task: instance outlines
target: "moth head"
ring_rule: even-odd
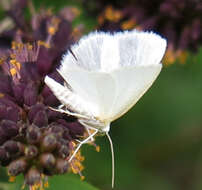
[[[97,129],[100,133],[104,133],[104,135],[107,131],[108,133],[110,129],[110,123],[108,122],[101,122],[100,120],[94,119],[79,119],[78,121],[85,126],[86,126],[93,129]]]

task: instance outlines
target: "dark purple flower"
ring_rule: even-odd
[[[140,0],[114,1],[110,1],[111,5],[108,4],[107,1],[100,1],[96,2],[96,6],[94,5],[92,0],[83,0],[85,5],[92,14],[97,14],[99,26],[98,27],[99,30],[109,31],[131,30],[133,29],[146,30],[151,30],[161,34],[168,39],[168,50],[165,56],[164,63],[167,64],[172,64],[177,59],[180,63],[184,63],[187,55],[187,51],[191,50],[192,52],[196,52],[202,43],[202,25],[200,21],[202,20],[202,2],[195,0],[156,0],[152,1]]]
[[[9,175],[16,176],[22,173],[25,177],[25,183],[30,186],[36,186],[42,182],[42,175],[47,176],[66,173],[70,166],[66,160],[75,149],[73,145],[80,137],[84,135],[84,128],[79,124],[73,118],[61,113],[52,110],[50,107],[56,107],[61,104],[44,83],[44,76],[48,74],[60,83],[64,82],[62,78],[56,71],[56,69],[60,63],[61,57],[76,37],[72,29],[71,20],[65,11],[73,9],[65,9],[57,15],[55,15],[46,10],[42,10],[38,13],[33,14],[31,20],[31,26],[25,20],[23,9],[27,7],[28,0],[13,0],[9,10],[6,10],[7,15],[13,19],[14,27],[8,31],[4,31],[0,35],[0,42],[4,39],[5,43],[0,43],[0,165],[7,166]],[[82,162],[80,154],[71,161]],[[83,169],[81,164],[75,171],[78,173]]]

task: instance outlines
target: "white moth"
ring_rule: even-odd
[[[71,161],[81,146],[83,144],[93,140],[93,136],[100,132],[106,134],[110,142],[112,154],[112,188],[114,184],[114,160],[113,145],[108,133],[110,129],[110,123],[123,115],[139,100],[152,84],[159,74],[162,67],[161,60],[165,52],[166,46],[166,40],[154,33],[150,32],[142,32],[134,30],[132,31],[119,32],[113,34],[101,32],[94,32],[84,37],[76,44],[71,47],[71,50],[64,55],[60,67],[58,71],[65,81],[64,85],[60,84],[46,75],[45,82],[62,104],[57,110],[57,111],[77,117],[79,122],[87,129],[88,133],[90,128],[94,130],[94,132],[89,134],[89,137],[80,142],[69,161]]]

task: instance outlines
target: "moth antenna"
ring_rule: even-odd
[[[97,134],[98,130],[96,129],[94,129],[95,131],[85,139],[78,144],[77,148],[76,148],[68,161],[68,162],[72,162],[71,161],[75,156],[76,154],[79,150],[82,145],[86,143]]]
[[[111,138],[108,132],[106,132],[106,135],[110,143],[111,152],[112,162],[112,189],[114,186],[115,173],[114,170],[115,168],[114,155],[113,143]]]

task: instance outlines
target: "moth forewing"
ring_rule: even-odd
[[[75,113],[76,113],[90,117],[92,117],[92,115],[89,111],[88,108],[89,106],[79,97],[73,92],[66,87],[57,82],[53,79],[47,76],[45,78],[45,82],[50,89],[51,89],[53,93],[61,103],[67,107],[67,108]]]

